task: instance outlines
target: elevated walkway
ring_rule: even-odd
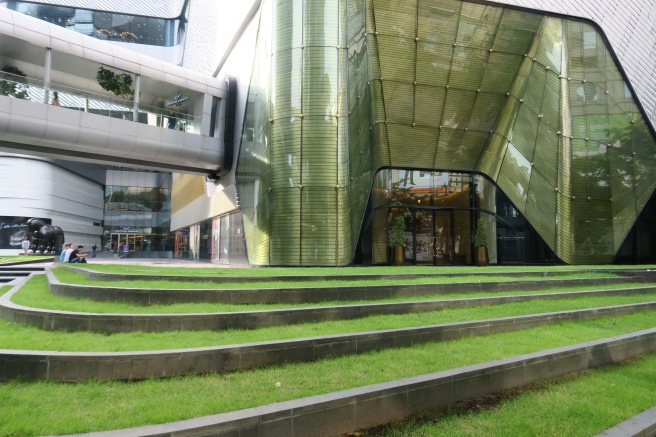
[[[0,72],[0,151],[19,153],[112,165],[130,165],[142,168],[203,174],[215,173],[223,167],[224,151],[222,136],[228,83],[105,42],[91,38],[4,8],[0,17],[0,68],[12,67],[25,75]],[[96,76],[102,67],[118,76],[124,75],[132,83],[131,94],[115,95],[100,86]]]

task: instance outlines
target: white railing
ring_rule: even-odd
[[[177,112],[172,110],[135,103],[131,101],[107,96],[52,83],[48,87],[41,81],[8,73],[0,72],[0,95],[7,95],[11,97],[21,96],[30,101],[47,104],[53,104],[53,96],[57,93],[60,106],[64,108],[92,113],[141,123],[164,128],[169,128],[199,135],[202,118],[188,114]],[[172,118],[175,122],[171,123]]]

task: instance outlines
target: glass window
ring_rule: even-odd
[[[62,6],[45,5],[18,1],[20,2],[2,2],[7,8],[11,9],[98,39],[161,46],[174,46],[180,42],[178,31],[180,22],[176,19],[153,18]]]

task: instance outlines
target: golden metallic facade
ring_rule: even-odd
[[[453,0],[404,1],[382,0],[265,0],[261,10],[256,53],[237,172],[237,179],[250,263],[257,265],[346,265],[352,260],[376,170],[387,167],[481,173],[497,184],[561,260],[570,263],[598,263],[611,261],[656,186],[656,141],[599,29],[588,22],[506,7]]]

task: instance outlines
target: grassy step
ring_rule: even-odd
[[[298,288],[287,286],[280,288],[261,288],[213,289],[181,288],[179,283],[162,283],[162,281],[142,281],[137,284],[127,283],[119,283],[104,286],[91,283],[77,283],[76,276],[56,270],[47,272],[48,284],[50,290],[57,295],[92,299],[98,301],[121,301],[147,305],[181,302],[220,302],[234,304],[279,303],[314,303],[351,300],[376,300],[427,295],[479,292],[533,291],[557,287],[578,286],[594,286],[611,284],[644,283],[644,277],[593,277],[558,279],[527,278],[517,281],[511,281],[503,277],[488,281],[463,282],[466,278],[457,278],[448,283],[418,283],[408,284],[368,283],[336,286],[331,284],[311,285],[307,284]]]
[[[575,298],[587,295],[607,295],[649,293],[656,291],[656,287],[642,287],[642,289],[623,289],[588,292],[553,293],[537,295],[422,301],[416,302],[365,304],[253,311],[243,311],[228,313],[169,314],[141,313],[105,313],[101,314],[64,312],[53,309],[41,309],[20,306],[24,301],[19,300],[24,284],[0,298],[0,310],[4,318],[21,323],[26,323],[54,330],[85,330],[108,333],[138,331],[146,332],[184,330],[247,329],[330,320],[353,319],[379,314],[400,314],[433,311],[455,306],[459,307],[502,304],[515,301],[528,300]],[[34,277],[27,284],[42,282],[42,277]],[[88,307],[92,310],[98,311],[98,304]],[[33,293],[39,290],[29,288]]]
[[[352,281],[385,279],[396,280],[442,278],[453,278],[465,275],[473,275],[478,277],[495,276],[502,275],[516,278],[528,276],[535,277],[556,277],[571,274],[594,273],[618,275],[651,275],[646,269],[595,269],[545,270],[532,269],[528,271],[514,271],[511,269],[493,270],[470,269],[457,272],[445,272],[439,269],[413,273],[386,269],[384,272],[372,273],[370,268],[360,268],[358,273],[309,274],[260,276],[252,274],[254,270],[246,271],[251,274],[242,276],[234,275],[234,271],[229,269],[214,270],[210,276],[197,269],[191,275],[188,268],[184,274],[176,274],[177,269],[169,270],[163,273],[156,268],[150,273],[117,273],[115,267],[106,272],[100,265],[88,266],[78,266],[63,264],[58,264],[59,268],[84,274],[89,280],[100,281],[151,280],[155,277],[165,277],[167,281],[233,283],[243,282],[252,283],[275,281],[284,282],[310,281],[317,282],[323,282],[335,280]],[[149,271],[147,267],[138,270]]]
[[[314,363],[294,364],[222,375],[189,376],[127,384],[119,382],[90,382],[78,384],[8,382],[0,384],[0,398],[7,401],[0,403],[0,435],[19,435],[26,436],[86,432],[162,423],[243,409],[356,387],[404,378],[538,351],[632,332],[653,327],[653,314],[636,313],[632,315],[566,323],[508,333],[462,339],[443,343],[434,343],[319,361]],[[126,411],[138,411],[140,414],[125,414]]]
[[[19,378],[23,380],[52,380],[72,382],[91,380],[129,380],[188,374],[211,373],[244,370],[285,363],[315,361],[323,358],[366,353],[371,351],[409,346],[417,344],[519,330],[572,320],[587,320],[602,317],[619,316],[641,311],[652,311],[656,309],[656,302],[529,315],[406,328],[314,337],[226,346],[130,353],[65,353],[57,352],[0,350],[0,380]]]
[[[656,404],[656,380],[653,376],[653,370],[656,366],[656,354],[651,354],[619,364],[609,365],[531,384],[527,386],[457,403],[444,410],[423,413],[370,430],[361,430],[352,434],[364,437],[405,437],[412,436],[435,437],[470,437],[545,436],[582,437],[606,435],[606,431],[613,432],[612,436],[644,435],[639,433],[646,422],[637,423],[638,413],[651,415],[646,421],[653,423],[655,411],[649,407]],[[639,427],[625,425],[619,430],[608,430],[618,424],[626,421]]]

